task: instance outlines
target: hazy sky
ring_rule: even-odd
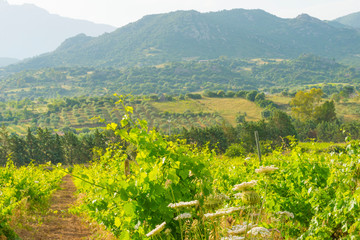
[[[324,20],[331,20],[347,14],[360,11],[360,0],[7,0],[11,4],[16,4],[31,3],[47,10],[52,13],[67,17],[79,19],[84,19],[99,23],[104,23],[119,27],[131,22],[133,22],[148,14],[169,12],[176,10],[186,10],[193,9],[202,12],[216,11],[226,9],[240,8],[251,9],[261,9],[283,18],[292,18],[302,13],[307,13],[312,16]]]

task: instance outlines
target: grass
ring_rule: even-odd
[[[239,113],[246,113],[246,121],[257,121],[261,119],[261,114],[262,108],[259,107],[254,103],[244,99],[238,98],[202,98],[204,99],[196,100],[177,101],[171,102],[152,102],[151,105],[161,112],[180,113],[184,113],[185,111],[189,111],[195,113],[203,112],[206,113],[213,113],[217,112],[227,121],[234,126],[236,123],[236,115]]]
[[[255,103],[244,99],[238,98],[205,98],[197,101],[203,105],[205,109],[209,112],[216,112],[218,113],[231,124],[234,125],[236,124],[236,117],[237,113],[246,113],[246,121],[257,121],[261,119],[261,114],[262,108],[258,107]]]
[[[344,121],[348,121],[359,120],[360,118],[360,113],[359,100],[353,99],[350,100],[346,102],[340,102],[335,104],[336,112],[336,113],[338,117],[342,116],[344,119]]]
[[[181,113],[188,111],[195,113],[204,112],[208,112],[207,110],[202,104],[197,101],[193,100],[183,100],[183,101],[163,102],[151,102],[151,105],[161,112]]]
[[[283,96],[277,95],[268,95],[270,96],[266,96],[266,98],[274,102],[279,105],[288,105],[289,107],[289,104],[292,98],[290,97]]]
[[[346,143],[341,143],[323,142],[299,142],[298,145],[301,148],[306,149],[312,151],[319,151],[323,150],[323,151],[331,148],[332,147],[345,147],[346,145]]]

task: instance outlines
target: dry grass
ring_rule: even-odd
[[[238,98],[205,98],[197,101],[203,105],[205,109],[209,112],[217,112],[232,125],[236,125],[236,117],[237,113],[246,113],[246,121],[257,121],[261,119],[261,115],[262,109],[252,102],[244,99]]]
[[[291,100],[291,97],[288,97],[276,95],[270,95],[265,97],[270,100],[279,105],[288,105],[288,107]]]
[[[163,112],[178,113],[183,113],[188,110],[195,113],[204,112],[208,112],[206,108],[201,104],[197,101],[193,100],[187,100],[183,101],[165,102],[153,102],[150,104],[158,110]]]
[[[179,113],[183,113],[186,111],[190,111],[196,113],[202,112],[207,113],[212,113],[216,112],[220,114],[223,118],[231,124],[234,125],[236,124],[236,117],[237,113],[246,113],[246,120],[251,121],[256,121],[261,119],[261,111],[263,110],[254,103],[244,99],[238,98],[204,98],[199,100],[191,100],[171,102],[153,102],[151,103],[153,107],[162,112]]]
[[[335,105],[337,117],[343,117],[344,119],[344,121],[348,121],[359,120],[360,118],[360,103],[358,100],[354,99],[350,99],[349,101],[345,102],[336,103]]]

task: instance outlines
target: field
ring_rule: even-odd
[[[263,110],[254,103],[244,99],[238,98],[225,98],[221,99],[213,98],[203,99],[198,101],[208,109],[213,112],[217,112],[232,125],[236,124],[235,118],[237,113],[241,113],[242,114],[246,113],[246,121],[257,121],[261,119],[261,111]]]
[[[99,222],[105,222],[108,229],[121,239],[232,239],[231,235],[241,235],[247,239],[355,239],[360,236],[359,218],[360,214],[360,170],[356,159],[360,146],[357,141],[335,147],[330,144],[318,145],[314,144],[294,145],[285,151],[276,151],[264,157],[261,164],[255,155],[244,158],[230,158],[214,155],[205,150],[195,149],[177,142],[168,142],[158,138],[155,132],[145,133],[138,128],[131,131],[131,138],[124,132],[116,132],[131,144],[137,143],[137,164],[122,164],[108,154],[104,155],[100,161],[88,167],[75,166],[74,174],[78,176],[75,183],[79,191],[87,194],[78,211],[87,213]],[[126,159],[126,155],[121,156],[116,159]]]
[[[32,166],[17,168],[9,161],[6,167],[0,169],[0,185],[3,186],[0,201],[2,207],[0,232],[11,239],[17,234],[24,236],[43,237],[57,227],[55,238],[64,239],[65,232],[72,233],[80,224],[69,224],[69,220],[76,222],[74,214],[104,227],[96,230],[90,230],[89,226],[82,228],[82,235],[71,236],[75,239],[93,236],[109,236],[113,239],[233,239],[239,235],[238,239],[357,239],[360,235],[360,168],[358,162],[360,143],[354,140],[339,144],[325,143],[299,143],[290,140],[288,144],[264,154],[260,163],[256,155],[250,154],[245,157],[228,157],[205,148],[198,148],[177,139],[170,140],[156,131],[149,131],[145,123],[132,117],[131,112],[137,108],[124,107],[123,111],[130,117],[120,119],[121,128],[115,123],[108,124],[106,128],[115,136],[108,141],[106,149],[98,151],[97,160],[89,164],[71,166],[71,171],[48,165],[38,167]],[[43,218],[45,224],[39,225],[19,218],[20,204],[25,199],[34,199],[34,203],[42,203],[43,208],[49,208],[48,213],[39,215],[29,210],[25,210],[30,219]],[[75,184],[79,201],[70,209],[60,202],[54,199],[49,202],[51,195],[60,183],[60,179],[67,174],[63,189],[53,196],[67,196],[75,191],[72,180]],[[217,100],[219,109],[228,99],[203,99],[198,101],[184,101],[183,106],[206,106]],[[141,104],[144,114],[150,114],[153,106],[149,102]],[[168,103],[157,103],[157,108],[172,109],[172,104]],[[30,224],[36,231],[28,233],[23,228]],[[74,112],[84,114],[86,109],[76,107]],[[121,144],[115,139],[122,139]],[[240,105],[242,101],[234,101]],[[175,116],[169,113],[165,116]]]
[[[237,98],[204,98],[199,100],[192,100],[176,102],[161,102],[151,103],[154,107],[163,112],[183,113],[187,111],[197,113],[201,112],[208,113],[217,113],[226,120],[229,124],[236,125],[235,117],[236,119],[236,114],[241,113],[243,114],[246,113],[246,121],[257,121],[261,119],[261,113],[262,109],[256,105],[256,104],[245,99]]]

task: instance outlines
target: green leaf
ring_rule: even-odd
[[[126,119],[122,119],[121,122],[121,126],[124,127],[127,125],[128,125],[128,120]]]
[[[108,130],[112,130],[115,131],[118,125],[115,123],[110,123],[112,124],[108,124],[107,127]]]
[[[179,174],[182,179],[186,179],[187,178],[189,173],[188,170],[181,170],[179,173]]]
[[[115,221],[114,224],[116,227],[120,227],[121,223],[121,221],[119,217],[115,217]]]
[[[155,166],[151,172],[150,172],[148,176],[149,176],[149,180],[152,181],[156,180],[157,179],[158,171],[159,170],[157,166]]]
[[[131,217],[135,215],[135,206],[131,203],[126,203],[123,207],[125,214]]]
[[[81,176],[80,174],[81,178],[85,179],[89,179],[89,176],[85,174],[81,174]]]
[[[126,105],[125,110],[126,112],[130,112],[133,113],[133,107],[127,106]]]
[[[122,232],[119,239],[124,240],[130,240],[130,236],[129,231],[125,230],[126,231],[122,231]]]

